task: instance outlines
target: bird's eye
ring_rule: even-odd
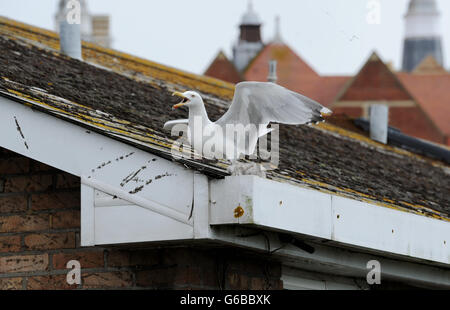
[[[192,95],[191,94],[191,98],[194,98],[196,96]]]

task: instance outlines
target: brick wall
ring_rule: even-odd
[[[281,265],[261,255],[257,257],[233,248],[220,248],[208,249],[195,247],[139,249],[128,247],[80,247],[80,183],[78,178],[33,160],[0,148],[0,289],[102,289],[106,288],[193,289],[282,289]],[[82,269],[82,285],[69,285],[66,281],[67,271],[66,266],[67,262],[74,259],[80,262]]]

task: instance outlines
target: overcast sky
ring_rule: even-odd
[[[253,0],[255,10],[263,21],[262,33],[264,41],[268,42],[274,35],[274,19],[278,14],[281,18],[281,28],[284,41],[288,44],[320,74],[355,74],[373,50],[377,50],[384,61],[392,61],[397,69],[400,68],[404,28],[403,19],[409,0],[379,0],[381,7],[381,24],[369,24],[367,20],[369,0]],[[110,14],[112,22],[113,48],[151,60],[195,73],[203,73],[218,51],[222,48],[230,57],[232,44],[237,40],[239,22],[247,7],[247,0],[87,0],[90,12],[94,14]],[[50,29],[54,27],[53,17],[56,11],[58,0],[0,0],[0,15],[45,28]],[[442,14],[442,29],[450,29],[450,0],[437,0]],[[449,64],[450,54],[450,33],[448,30],[443,37],[445,62]]]

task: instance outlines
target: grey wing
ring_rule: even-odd
[[[216,123],[220,125],[233,124],[242,124],[245,126],[249,124],[253,124],[257,126],[261,124],[267,125],[271,122],[281,123],[294,125],[297,124],[306,124],[323,120],[322,114],[331,114],[331,111],[313,100],[300,94],[294,92],[274,83],[262,82],[242,82],[237,84],[233,100],[229,109]]]

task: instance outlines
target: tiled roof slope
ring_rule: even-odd
[[[412,100],[411,96],[397,77],[379,57],[376,53],[373,53],[357,75],[353,79],[338,98],[339,101],[363,101],[372,100],[397,101]]]
[[[320,81],[315,88],[311,95],[314,99],[320,103],[325,106],[329,106],[336,100],[339,93],[351,79],[351,77],[345,76],[321,76]]]
[[[268,71],[268,65],[270,60],[277,60],[277,74],[278,78],[277,83],[295,91],[302,93],[326,106],[331,105],[338,94],[350,78],[347,76],[321,76],[316,72],[299,56],[286,44],[281,42],[279,43],[273,43],[266,45],[245,70],[244,74],[245,80],[263,81],[267,81]]]
[[[123,141],[170,159],[171,138],[160,130],[166,120],[186,117],[186,111],[170,111],[173,100],[170,93],[174,90],[197,89],[206,99],[206,107],[212,119],[216,119],[225,111],[233,92],[233,86],[219,81],[189,74],[109,50],[88,46],[84,53],[86,59],[97,66],[62,56],[47,47],[55,48],[54,35],[48,36],[45,31],[4,21],[0,26],[0,44],[2,48],[0,55],[0,95],[9,97],[17,101]],[[447,220],[450,220],[450,180],[447,166],[399,149],[379,144],[365,137],[325,123],[319,127],[297,126],[280,126],[280,168],[267,174],[269,178],[282,182],[287,182],[392,208]],[[204,169],[211,175],[219,177],[226,174],[226,162],[192,161],[184,162],[197,169]],[[103,70],[98,64],[108,68]]]
[[[226,56],[222,50],[219,53],[207,69],[204,74],[206,76],[212,77],[229,82],[233,83],[237,83],[243,80],[238,71],[230,60]]]
[[[286,44],[272,43],[265,46],[255,58],[250,63],[244,72],[245,81],[266,81],[269,74],[269,62],[272,60],[277,60],[277,74],[278,78],[277,83],[294,91],[298,92],[315,99],[315,89],[321,77]]]
[[[415,74],[444,74],[448,73],[438,62],[432,55],[429,55],[414,69],[412,73]]]
[[[438,74],[413,74],[399,73],[398,76],[401,81],[427,114],[438,127],[441,132],[448,137],[450,137],[450,73]]]

